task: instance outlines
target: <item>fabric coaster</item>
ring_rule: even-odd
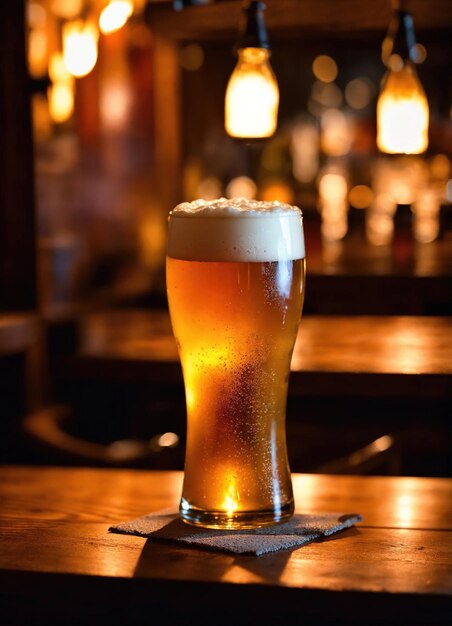
[[[141,536],[155,540],[170,541],[177,542],[204,549],[238,554],[259,556],[267,553],[301,546],[323,537],[331,535],[356,523],[362,521],[362,517],[358,514],[331,513],[325,514],[296,514],[287,522],[281,524],[250,530],[239,531],[235,530],[214,530],[188,525],[182,521],[177,511],[173,509],[165,509],[110,527],[109,531],[116,533]]]

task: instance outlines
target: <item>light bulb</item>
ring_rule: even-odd
[[[98,33],[97,29],[93,24],[85,23],[81,20],[77,20],[72,22],[68,22],[63,28],[63,59],[68,70],[74,77],[81,77],[90,73],[96,64],[98,52],[97,47]]]
[[[133,12],[133,2],[130,0],[112,0],[102,11],[99,18],[99,26],[102,33],[107,34],[113,33],[123,27]]]
[[[377,143],[380,150],[389,153],[419,154],[425,151],[428,145],[429,108],[427,99],[414,67],[410,62],[406,62],[401,69],[388,70],[377,104]]]
[[[225,99],[225,128],[230,136],[242,138],[262,138],[271,136],[276,131],[279,100],[279,91],[277,81],[269,62],[270,53],[268,49],[251,47],[238,50],[238,62],[231,76],[227,87]]]

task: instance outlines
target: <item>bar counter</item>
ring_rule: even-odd
[[[10,467],[1,469],[1,530],[0,571],[3,623],[14,624],[327,624],[445,624],[450,616],[452,571],[451,480],[430,478],[293,475],[297,506],[299,512],[360,512],[364,522],[330,538],[293,550],[257,557],[228,555],[108,533],[109,525],[177,504],[181,489],[182,473],[122,470],[21,467]]]
[[[301,321],[291,366],[290,393],[297,395],[367,396],[393,397],[398,396],[450,398],[452,371],[452,344],[446,340],[452,329],[450,318],[445,317],[369,316],[304,316]],[[77,345],[75,353],[57,357],[54,372],[57,377],[162,382],[182,383],[182,376],[177,349],[167,311],[113,310],[86,315],[78,322]]]

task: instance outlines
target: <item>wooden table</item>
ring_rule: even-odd
[[[259,557],[234,556],[107,533],[109,525],[167,506],[176,506],[181,488],[182,473],[117,470],[5,467],[0,472],[1,515],[0,588],[3,615],[10,615],[3,623],[14,624],[279,624],[445,624],[450,616],[452,572],[451,480],[441,479],[297,475],[293,477],[298,509],[305,512],[356,511],[364,515],[363,523],[327,540],[296,549]]]
[[[298,395],[394,397],[394,396],[447,398],[451,396],[452,370],[452,321],[446,317],[406,317],[378,316],[338,317],[304,316],[301,322],[291,366],[290,393]],[[85,316],[79,323],[79,345],[75,354],[59,358],[55,370],[56,376],[119,380],[147,380],[151,382],[182,382],[180,364],[168,314],[162,311],[131,310],[123,311],[112,310]]]

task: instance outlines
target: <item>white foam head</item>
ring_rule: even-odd
[[[179,259],[197,261],[265,262],[301,259],[305,257],[305,250],[301,211],[297,207],[277,202],[266,202],[239,198],[229,199],[221,198],[213,201],[199,200],[180,204],[170,214],[168,237],[168,256]]]

